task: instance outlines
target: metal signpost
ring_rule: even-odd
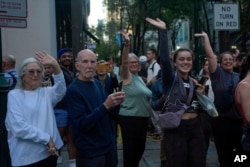
[[[27,14],[27,0],[0,0],[0,65],[1,63],[0,72],[0,167],[9,167],[12,165],[11,164],[8,145],[7,140],[7,133],[5,125],[5,120],[7,109],[7,94],[9,90],[9,86],[4,76],[4,75],[2,67],[2,42],[1,31],[1,27],[14,28],[26,28],[27,26],[27,20],[26,22]]]

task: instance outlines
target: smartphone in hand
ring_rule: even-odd
[[[124,42],[125,44],[125,39],[124,38],[120,32],[117,32],[115,38],[116,42],[119,47],[122,46],[123,46]]]
[[[199,80],[199,84],[203,85],[208,79],[209,78],[204,76]]]

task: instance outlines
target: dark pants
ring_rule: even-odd
[[[208,151],[210,140],[210,138],[212,134],[211,119],[213,118],[209,116],[206,111],[201,111],[199,114],[199,118],[201,123],[201,127],[202,127],[205,139],[206,149]]]
[[[76,162],[78,167],[116,167],[117,165],[117,163],[116,150],[109,152],[104,155],[96,157],[88,158],[78,158],[77,156]]]
[[[213,118],[211,122],[213,131],[215,146],[216,146],[220,167],[231,167],[233,166],[233,162],[235,155],[241,152],[241,147],[240,145],[242,133],[242,122],[241,120],[219,117],[215,118]]]
[[[166,155],[167,159],[168,167],[205,167],[206,163],[206,151],[205,140],[203,130],[202,130],[200,121],[197,117],[193,119],[185,120],[181,120],[181,123],[179,127],[175,129],[169,130],[165,130],[164,133],[164,138]]]
[[[144,153],[146,140],[147,132],[148,118],[146,117],[141,117],[123,116],[119,116],[119,122],[121,129],[123,145],[123,167],[138,167],[139,165],[140,160],[143,154]]]
[[[32,164],[23,166],[21,167],[56,167],[57,165],[57,156],[50,156],[47,158]]]

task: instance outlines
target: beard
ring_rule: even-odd
[[[71,64],[71,62],[69,61],[64,61],[66,62],[62,62],[59,64],[65,68],[69,68]]]

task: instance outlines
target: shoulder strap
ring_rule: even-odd
[[[154,65],[156,64],[156,60],[152,65],[151,69],[152,71],[153,73],[154,71]]]
[[[169,100],[169,98],[173,88],[175,80],[176,80],[177,72],[175,70],[175,74],[174,79],[168,94],[164,103],[165,106]]]
[[[10,72],[6,72],[12,77],[13,81],[12,86],[11,84],[10,89],[12,89],[16,86],[17,80],[15,76],[13,76],[15,75]]]
[[[190,87],[188,97],[186,102],[188,106],[189,105],[192,99],[194,90],[194,88],[193,84],[194,86],[193,81],[189,76],[189,81]]]
[[[188,106],[190,104],[193,96],[194,90],[194,86],[192,85],[194,85],[192,80],[189,76],[189,81],[190,87],[188,97],[186,102]],[[164,105],[167,104],[168,101],[173,88],[174,83],[176,79],[177,72],[175,72],[175,74],[173,82],[170,90],[167,97],[165,103],[164,101]]]

